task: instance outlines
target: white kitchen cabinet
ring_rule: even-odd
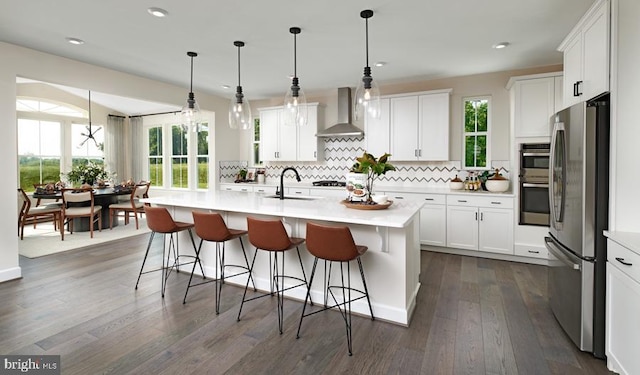
[[[315,134],[317,133],[318,125],[317,117],[318,107],[317,103],[308,104],[308,121],[307,125],[299,127],[295,126],[287,126],[283,124],[282,117],[283,110],[282,107],[260,108],[260,156],[262,161],[316,161],[318,157],[319,141]]]
[[[513,255],[513,197],[488,197],[457,195],[448,195],[447,200],[447,247]]]
[[[394,160],[401,161],[412,161],[423,160],[427,161],[442,160],[449,160],[449,96],[452,90],[439,90],[408,96],[395,96],[390,98],[390,152]]]
[[[404,97],[395,97],[390,99],[391,137],[390,153],[395,161],[412,161],[417,160],[419,147],[418,140],[419,125],[418,118],[418,96],[408,96]]]
[[[608,244],[608,253],[606,291],[606,341],[605,345],[608,369],[621,374],[640,374],[640,357],[637,350],[640,346],[640,291],[640,254],[634,252],[609,239]]]
[[[550,137],[550,130],[551,118],[553,114],[562,109],[561,98],[557,98],[557,90],[560,85],[561,76],[561,72],[556,73],[542,74],[528,76],[512,77],[509,81],[507,88],[511,90],[512,110],[512,118],[514,130],[514,135],[516,138],[525,137]],[[556,103],[560,104],[557,108]]]
[[[365,150],[369,153],[377,157],[385,153],[390,152],[390,98],[380,98],[380,109],[381,115],[378,119],[367,116],[365,119]]]
[[[441,194],[404,193],[389,191],[386,193],[391,201],[413,200],[423,202],[424,204],[420,212],[420,243],[423,245],[438,246],[442,247],[446,246],[447,217],[446,200],[446,195]]]
[[[609,91],[610,21],[610,7],[609,0],[597,0],[557,49],[563,53],[564,74],[563,93],[564,107],[588,100],[604,92]]]

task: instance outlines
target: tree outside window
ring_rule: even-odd
[[[252,157],[252,165],[257,166],[262,166],[262,160],[260,160],[260,118],[254,118],[253,134],[252,145],[253,154]]]
[[[171,125],[171,132],[172,155],[171,160],[171,187],[178,188],[188,188],[188,134],[189,129],[180,125]]]
[[[149,179],[152,186],[163,186],[163,147],[162,126],[156,126],[148,129],[148,157]]]
[[[20,187],[26,191],[35,191],[34,184],[56,182],[60,180],[61,138],[61,123],[53,121],[44,121],[25,119],[18,119],[18,150]]]
[[[198,127],[197,138],[197,189],[208,189],[209,173],[209,127],[208,123],[203,123]]]
[[[476,98],[466,98],[464,101],[464,162],[463,169],[485,169],[489,167],[490,162],[489,157],[490,153],[489,146],[490,110],[490,97],[478,97]]]

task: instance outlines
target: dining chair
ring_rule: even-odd
[[[128,200],[123,202],[115,203],[109,205],[109,226],[112,230],[114,216],[119,217],[118,212],[122,211],[122,216],[124,216],[124,222],[126,226],[129,222],[129,215],[132,213],[135,219],[136,225],[136,229],[139,229],[138,215],[144,214],[144,203],[139,201],[142,198],[148,197],[147,193],[149,188],[149,184],[143,184],[134,186]]]
[[[62,216],[63,224],[67,224],[70,233],[73,233],[73,229],[74,219],[79,218],[87,218],[89,221],[90,237],[93,238],[94,225],[97,221],[99,230],[100,232],[102,228],[102,217],[101,213],[102,207],[95,205],[93,189],[91,188],[84,189],[63,189],[62,192],[63,203],[62,208]],[[62,238],[64,241],[64,230],[63,230]]]
[[[24,236],[24,228],[28,221],[32,221],[35,229],[38,219],[53,220],[54,226],[54,230],[58,230],[58,225],[60,228],[61,236],[63,231],[62,218],[62,211],[61,206],[55,204],[43,206],[32,207],[30,198],[22,188],[18,188],[18,204],[19,208],[18,217],[18,234],[22,240]]]
[[[38,184],[33,184],[33,185],[36,190],[39,188],[45,188],[48,186],[54,186],[55,188],[55,183],[36,183]],[[36,207],[40,206],[42,199],[50,200],[48,199],[50,198],[37,198],[36,204],[35,205]],[[50,202],[46,204],[59,204],[59,205],[63,202],[60,202],[60,198],[52,198],[50,199],[55,199],[55,203]]]

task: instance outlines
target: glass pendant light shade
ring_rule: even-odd
[[[294,74],[290,88],[285,95],[284,101],[283,124],[290,126],[306,126],[308,119],[308,111],[306,98],[303,91],[299,85],[299,80],[297,76],[296,55],[296,35],[300,33],[301,29],[298,27],[290,27],[290,33],[294,35]]]
[[[194,97],[192,86],[193,84],[193,57],[197,56],[197,52],[187,52],[187,54],[191,59],[191,67],[190,90],[187,100],[181,111],[182,123],[186,128],[191,129],[196,132],[201,121],[201,112],[199,106]]]
[[[229,126],[233,129],[237,129],[246,130],[252,128],[252,116],[250,104],[248,100],[244,98],[242,87],[240,83],[240,48],[246,44],[241,41],[235,41],[234,44],[238,49],[238,84],[235,96],[230,100],[229,117]]]
[[[369,65],[368,46],[368,19],[373,16],[373,10],[363,10],[360,14],[361,18],[365,18],[366,51],[366,65],[364,69],[364,74],[357,87],[354,102],[354,112],[356,120],[364,119],[365,117],[376,118],[376,119],[380,117],[380,92],[377,83],[373,79],[371,75],[371,69]]]

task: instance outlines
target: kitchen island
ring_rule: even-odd
[[[257,193],[247,193],[224,191],[186,192],[169,196],[149,198],[141,200],[156,206],[167,207],[176,221],[193,222],[191,211],[219,212],[229,227],[239,229],[247,229],[246,216],[281,219],[290,235],[305,238],[306,221],[335,225],[348,225],[357,244],[368,246],[369,250],[362,258],[363,265],[375,318],[407,326],[416,304],[416,298],[419,288],[420,255],[419,228],[421,202],[395,202],[386,210],[359,210],[346,208],[337,198],[311,197],[281,200]],[[269,263],[266,254],[258,253],[253,276],[259,290],[269,290]],[[215,263],[214,244],[204,242],[201,257],[206,275],[215,275]],[[244,264],[238,241],[227,242],[226,264]],[[311,296],[314,301],[323,301],[322,267],[312,285]],[[306,273],[309,277],[314,259],[302,246],[301,253]],[[361,300],[353,303],[352,309],[355,314],[370,315],[366,301]],[[291,298],[304,301],[306,291],[301,288],[295,288],[285,293]],[[188,236],[180,235],[180,252],[193,252]],[[226,281],[245,287],[246,277],[240,276]],[[360,276],[352,272],[352,285],[357,288],[361,287]],[[298,263],[295,254],[289,251],[286,255],[288,264]],[[250,259],[255,249],[245,238],[245,246]],[[288,267],[287,272],[295,272],[297,267]],[[225,273],[232,274],[234,270],[230,269]],[[339,268],[334,266],[333,273]]]

